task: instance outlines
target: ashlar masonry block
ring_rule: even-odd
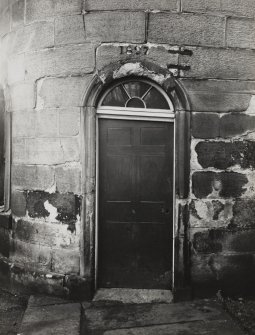
[[[224,46],[224,35],[225,27],[224,18],[215,16],[197,15],[185,14],[163,13],[157,13],[152,15],[151,13],[149,27],[149,34],[148,38],[149,42],[162,43],[193,45],[216,46]]]
[[[85,26],[86,38],[87,40],[105,42],[137,42],[143,43],[145,39],[145,14],[141,12],[103,12],[99,13],[92,13],[85,15]]]
[[[57,191],[61,193],[67,193],[71,192],[75,194],[80,194],[81,192],[81,167],[78,165],[73,165],[69,166],[60,166],[56,167],[55,171],[56,185]]]
[[[182,5],[183,11],[192,12],[215,12],[219,13],[232,14],[240,16],[254,17],[255,15],[254,0],[247,0],[243,1],[237,0],[223,0],[225,1],[219,0],[183,0]]]
[[[11,98],[11,110],[14,111],[30,110],[34,108],[35,102],[35,92],[34,83],[28,82],[24,82],[13,85],[10,90]]]
[[[12,164],[12,182],[13,188],[21,189],[26,190],[45,190],[51,187],[54,183],[54,168],[49,166],[35,165],[18,165]]]
[[[15,33],[14,40],[12,50],[13,53],[20,53],[28,51],[32,51],[47,48],[54,46],[54,22],[38,22],[38,23],[27,25],[19,29]]]
[[[69,15],[73,13],[77,13],[81,12],[81,0],[71,0],[73,1],[67,0],[26,0],[26,23],[30,23],[34,21],[39,21],[53,16],[64,15]]]
[[[112,1],[106,0],[88,0],[86,3],[85,9],[89,11],[94,10],[149,10],[170,10],[177,11],[178,7],[178,0],[156,0],[158,1],[150,0],[142,0],[138,1],[134,0],[110,0]]]
[[[228,47],[246,48],[255,49],[255,21],[250,19],[233,18],[229,18],[227,21],[226,34],[226,42]]]
[[[70,106],[74,107],[79,106],[83,106],[83,102],[82,99],[91,78],[91,76],[81,76],[77,77],[55,78],[48,78],[44,79],[39,83],[37,95],[37,108],[42,109],[46,107],[65,107]]]
[[[37,79],[44,76],[76,75],[79,74],[90,73],[94,70],[95,62],[95,47],[92,43],[87,43],[82,45],[78,45],[61,47],[26,54],[25,59],[25,63],[26,77],[29,79]]]
[[[55,19],[55,43],[56,45],[67,44],[84,43],[85,41],[85,34],[83,20],[83,16],[81,15],[72,15],[74,16],[59,17]]]
[[[204,78],[232,79],[249,80],[255,80],[255,51],[251,50],[245,50],[210,48],[201,48],[199,47],[192,49],[193,55],[190,57],[183,55],[180,56],[180,64],[190,66],[189,70],[183,72],[183,77]]]

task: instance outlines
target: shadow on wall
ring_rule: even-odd
[[[4,119],[5,107],[4,92],[2,87],[0,84],[0,209],[4,204],[4,168],[5,164],[4,149]]]

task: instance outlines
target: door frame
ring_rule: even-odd
[[[160,113],[160,110],[146,110],[146,114],[143,110],[129,108],[125,108],[125,110],[116,108],[108,107],[98,107],[96,111],[96,169],[95,210],[95,246],[94,269],[94,290],[96,291],[98,288],[98,249],[99,245],[98,240],[98,228],[99,224],[98,220],[99,214],[99,168],[100,170],[99,161],[99,119],[111,119],[143,121],[151,122],[150,121],[173,123],[173,142],[173,180],[173,210],[172,225],[173,225],[171,241],[172,245],[172,286],[169,290],[174,290],[175,284],[174,280],[175,278],[175,244],[176,210],[176,187],[175,182],[176,174],[175,176],[176,164],[176,119],[174,111],[169,111],[169,113]]]

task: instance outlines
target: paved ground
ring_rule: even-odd
[[[98,301],[79,303],[51,297],[43,296],[22,296],[16,295],[0,290],[0,335],[12,335],[16,334],[29,335],[115,335],[214,335],[242,335],[243,333],[233,319],[223,310],[222,305],[216,299],[204,300],[197,300],[192,302],[176,303],[166,303],[158,302],[138,304],[118,302],[116,301]]]
[[[0,289],[0,335],[16,335],[19,329],[22,319],[24,313],[26,308],[28,297],[26,296],[15,295]]]
[[[46,335],[50,334],[59,335],[79,335],[174,335],[197,335],[201,334],[205,335],[242,335],[243,333],[238,326],[222,308],[221,304],[215,300],[203,300],[181,303],[166,303],[126,304],[114,302],[96,301],[89,303],[76,303],[55,298],[31,296],[22,323],[19,334],[26,335]]]

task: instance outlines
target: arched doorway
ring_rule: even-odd
[[[173,104],[168,95],[157,85],[151,81],[143,79],[136,80],[132,78],[117,81],[104,92],[100,97],[96,112],[97,124],[97,164],[96,183],[97,187],[96,204],[96,266],[96,287],[101,288],[115,288],[120,287],[131,288],[168,289],[172,288],[173,266],[173,239],[175,184],[175,162],[174,158],[175,148],[175,116]]]

